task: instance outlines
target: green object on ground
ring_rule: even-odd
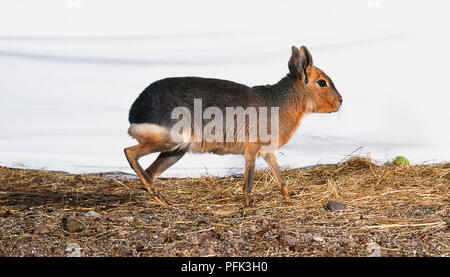
[[[410,165],[409,161],[404,157],[402,156],[398,156],[394,159],[393,164],[396,165]]]
[[[82,231],[83,227],[83,224],[79,221],[71,219],[70,218],[67,222],[66,226],[65,226],[67,231],[72,232],[78,232]]]

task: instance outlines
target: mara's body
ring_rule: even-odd
[[[342,103],[342,99],[328,76],[312,65],[312,58],[305,46],[298,49],[292,46],[292,55],[288,65],[290,73],[276,84],[272,85],[250,87],[230,81],[216,79],[193,77],[169,78],[154,82],[144,90],[134,102],[129,113],[130,127],[128,131],[140,144],[125,149],[125,153],[131,166],[137,173],[148,192],[161,204],[165,204],[154,187],[153,182],[161,173],[176,162],[187,152],[209,152],[219,154],[243,154],[246,162],[244,187],[245,205],[251,205],[250,194],[255,161],[256,157],[261,156],[267,161],[286,200],[290,199],[289,194],[282,178],[273,152],[290,140],[305,114],[315,112],[327,113],[337,111]],[[139,157],[155,152],[161,152],[157,160],[144,171],[138,163]]]

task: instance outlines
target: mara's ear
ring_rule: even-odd
[[[305,80],[305,73],[303,69],[302,64],[300,57],[300,51],[297,47],[293,46],[291,47],[292,53],[288,63],[288,67],[291,74],[292,74],[299,79],[303,81]]]
[[[290,59],[288,63],[289,72],[302,81],[306,83],[308,82],[308,79],[306,74],[312,66],[313,64],[312,56],[311,55],[307,48],[304,46],[301,47],[299,51],[298,47],[292,46],[291,51],[292,49],[292,53]]]
[[[307,70],[313,66],[313,60],[311,55],[309,51],[306,46],[301,46],[300,51],[300,57],[302,61],[302,65],[304,70],[306,71]]]

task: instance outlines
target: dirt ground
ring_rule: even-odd
[[[159,179],[156,183],[163,197],[171,202],[171,208],[160,207],[140,186],[140,181],[121,174],[70,174],[62,172],[0,168],[0,256],[255,256],[450,256],[449,239],[450,163],[428,165],[396,166],[391,164],[377,165],[367,158],[354,157],[342,163],[331,165],[318,165],[312,168],[283,170],[283,174],[289,186],[292,201],[284,201],[269,171],[257,171],[253,189],[253,207],[244,209],[242,190],[243,176]],[[339,202],[335,208],[329,201]]]

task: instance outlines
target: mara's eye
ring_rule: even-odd
[[[322,80],[318,80],[317,83],[320,87],[327,87],[327,84],[325,80],[321,79]]]

